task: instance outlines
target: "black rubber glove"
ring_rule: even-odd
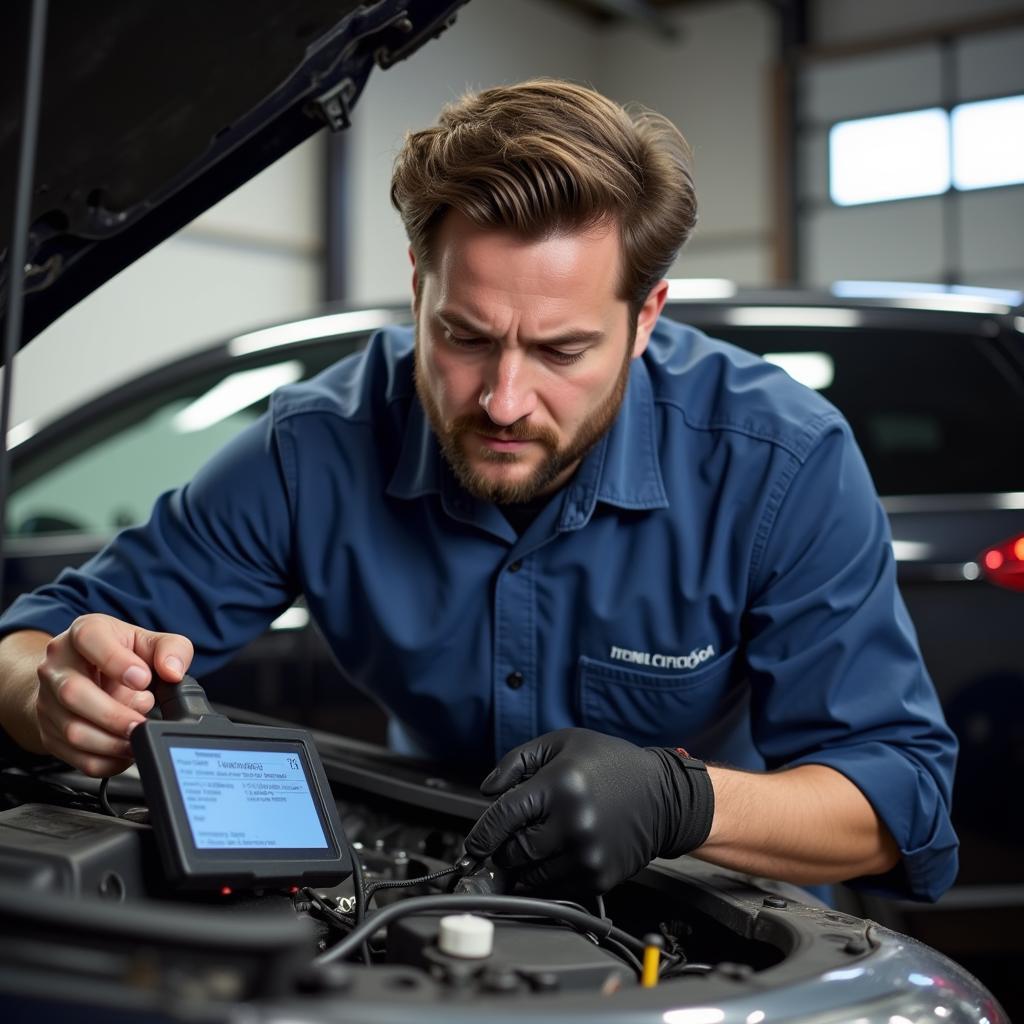
[[[641,748],[625,740],[584,729],[564,729],[543,735],[507,753],[479,788],[486,795],[498,797],[476,823],[464,842],[468,853],[475,857],[491,856],[500,867],[520,869],[519,882],[532,888],[568,881],[575,887],[604,892],[634,874],[656,857],[678,856],[702,845],[710,831],[714,808],[713,789],[704,765],[671,748]]]

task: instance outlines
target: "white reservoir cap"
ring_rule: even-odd
[[[494,924],[490,919],[470,914],[444,916],[439,922],[438,945],[441,952],[457,957],[477,959],[489,956],[493,949]]]

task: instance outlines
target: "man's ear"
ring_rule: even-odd
[[[668,281],[663,279],[652,288],[638,313],[636,334],[633,349],[632,358],[638,358],[643,354],[647,347],[651,333],[658,319],[661,314],[667,298],[668,288]]]
[[[419,281],[415,255],[411,246],[408,250],[409,259],[412,266],[412,311],[415,317],[418,315],[418,303]]]

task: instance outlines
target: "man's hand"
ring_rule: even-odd
[[[67,631],[50,639],[36,671],[39,683],[35,709],[41,743],[46,750],[92,777],[109,776],[123,771],[131,761],[130,732],[152,708],[155,699],[148,689],[154,671],[166,682],[180,682],[193,657],[192,643],[182,635],[151,632],[103,614],[86,614],[75,620]]]
[[[509,752],[480,786],[483,794],[499,797],[479,819],[465,841],[468,854],[480,858],[491,856],[500,867],[523,869],[518,880],[534,888],[568,880],[576,887],[604,892],[637,872],[657,856],[679,856],[703,844],[710,829],[715,805],[709,778],[703,768],[687,768],[674,751],[657,748],[640,748],[624,740],[583,729],[566,729],[546,734]]]

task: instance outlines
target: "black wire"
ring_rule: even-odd
[[[345,836],[348,845],[352,867],[353,887],[355,904],[354,909],[356,926],[361,925],[364,919],[366,907],[366,888],[361,861],[354,845]],[[371,964],[371,959],[368,942],[363,940],[360,947],[363,960],[367,965]]]
[[[462,867],[457,865],[415,878],[400,880],[382,880],[366,885],[363,878],[361,865],[355,850],[350,846],[353,865],[353,880],[356,893],[356,923],[360,924],[364,920],[365,914],[374,895],[381,889],[410,887],[433,881],[463,871]],[[362,955],[365,963],[369,964],[371,960],[368,942],[363,942],[362,947]]]
[[[109,801],[107,794],[107,790],[111,781],[109,777],[104,777],[100,783],[98,795],[99,802],[105,814],[114,817],[119,817]]]
[[[345,915],[329,904],[311,888],[307,887],[302,890],[302,894],[322,912],[331,922],[344,928],[346,932],[350,932],[354,926],[354,918]]]
[[[551,899],[546,901],[548,902],[563,906],[569,907],[580,911],[584,913],[590,913],[584,906],[577,902],[569,900],[557,899]],[[598,915],[603,918],[604,915]]]
[[[703,963],[691,962],[693,963],[687,963],[671,965],[670,969],[663,972],[659,972],[659,977],[666,980],[687,975],[701,975],[709,973],[714,970],[714,965]]]
[[[603,897],[600,893],[596,893],[595,899],[598,916],[602,918],[606,917],[605,907]]]
[[[357,850],[349,843],[350,858],[352,863],[353,883],[355,904],[354,908],[356,923],[360,924],[364,920],[366,905],[366,889],[362,866]]]
[[[411,887],[430,882],[454,874],[463,870],[459,864],[449,868],[437,871],[424,876],[400,880],[382,880],[368,884],[365,890],[365,900],[367,908],[377,891],[382,889]]]
[[[92,798],[90,794],[86,794],[69,786],[64,783],[45,777],[47,772],[53,772],[54,765],[48,764],[27,769],[23,768],[17,768],[10,772],[5,772],[4,776],[12,774],[16,777],[23,776],[55,790],[79,797],[86,796]]]
[[[35,160],[40,115],[47,13],[47,0],[33,0],[29,32],[22,127],[15,199],[7,261],[6,329],[4,343],[4,369],[0,402],[0,584],[4,577],[4,538],[6,519],[5,509],[9,479],[9,458],[7,448],[14,357],[19,345],[22,326],[24,281]]]
[[[585,907],[575,901],[556,899],[552,899],[548,901],[559,905],[573,908],[585,913],[590,913]],[[598,937],[592,932],[586,931],[582,933],[592,942],[596,945],[600,944]]]
[[[609,936],[636,954],[642,954],[644,949],[642,941],[615,926],[609,921],[578,910],[539,899],[522,897],[450,894],[434,896],[415,897],[392,904],[376,912],[372,918],[361,923],[345,938],[313,961],[318,966],[348,957],[372,934],[392,921],[411,914],[441,910],[454,913],[472,911],[534,915],[558,920],[584,931],[591,931],[602,940]]]
[[[642,977],[643,969],[641,962],[627,947],[610,937],[606,937],[603,944],[623,960],[637,973],[638,977]]]
[[[4,775],[12,774],[16,777],[25,777],[56,791],[87,801],[91,804],[99,802],[104,813],[113,816],[119,816],[110,805],[106,794],[110,781],[109,777],[101,780],[99,794],[95,795],[84,790],[76,789],[64,783],[45,777],[45,773],[54,771],[54,765],[48,764],[29,768],[18,768]],[[66,771],[68,766],[62,766],[61,770]]]

